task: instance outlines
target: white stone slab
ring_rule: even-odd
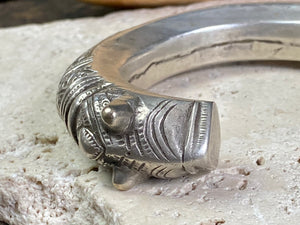
[[[114,189],[111,183],[111,173],[87,159],[74,143],[56,112],[55,99],[57,85],[64,70],[78,55],[104,38],[116,32],[155,18],[210,5],[216,5],[216,1],[184,7],[126,11],[115,13],[104,17],[64,21],[40,25],[31,25],[0,30],[0,192],[0,219],[11,224],[120,224],[124,225],[177,224],[223,224],[298,224],[300,219],[300,82],[299,64],[246,64],[211,68],[191,73],[186,77],[180,77],[159,85],[154,90],[181,96],[215,100],[219,107],[222,126],[222,144],[219,168],[212,173],[168,181],[154,179],[138,186],[127,192],[121,192]]]

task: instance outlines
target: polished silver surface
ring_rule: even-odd
[[[177,98],[155,94],[145,90],[154,84],[171,76],[206,66],[239,61],[277,60],[300,61],[300,4],[254,4],[252,5],[233,5],[189,12],[153,22],[121,32],[103,41],[78,58],[67,70],[60,81],[57,97],[58,111],[74,139],[90,158],[102,164],[113,166],[113,184],[118,189],[125,190],[151,176],[159,178],[172,178],[214,169],[218,162],[220,142],[220,130],[217,106],[214,102]]]

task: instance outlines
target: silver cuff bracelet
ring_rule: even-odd
[[[170,178],[212,170],[217,167],[220,144],[220,127],[216,103],[203,100],[185,99],[164,96],[146,91],[149,87],[171,76],[208,65],[241,61],[279,60],[300,61],[300,4],[253,4],[251,5],[233,5],[194,11],[148,23],[119,33],[103,41],[78,58],[67,70],[61,79],[57,95],[57,108],[70,133],[81,148],[87,153],[88,157],[102,164],[113,166],[113,185],[120,190],[127,190],[137,183],[149,177]]]

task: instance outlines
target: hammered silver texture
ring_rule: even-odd
[[[243,61],[279,60],[300,61],[300,4],[253,4],[251,5],[233,5],[194,11],[155,21],[121,32],[103,41],[83,54],[67,69],[60,82],[57,95],[57,108],[71,135],[88,157],[101,164],[113,166],[113,184],[117,189],[126,190],[150,177],[168,179],[215,169],[218,163],[220,144],[220,129],[218,111],[215,102],[178,98],[161,95],[147,91],[149,87],[171,76],[210,65]]]

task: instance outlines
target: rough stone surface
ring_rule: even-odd
[[[123,224],[129,225],[142,224],[195,224],[199,225],[222,224],[298,224],[300,217],[300,87],[299,64],[239,64],[213,68],[191,73],[184,77],[174,78],[152,89],[160,92],[189,97],[215,100],[219,106],[222,128],[222,144],[219,167],[211,173],[172,180],[161,180],[153,179],[126,192],[121,192],[114,189],[111,183],[111,172],[87,159],[68,134],[63,123],[57,115],[55,104],[55,97],[57,85],[64,70],[82,52],[106,37],[118,31],[141,23],[151,19],[217,3],[209,3],[179,8],[163,8],[152,10],[125,11],[103,17],[59,22],[42,25],[33,25],[0,30],[0,134],[0,219],[10,224]]]

